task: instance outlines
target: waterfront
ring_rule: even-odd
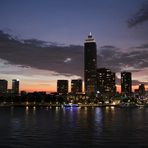
[[[52,148],[56,148],[61,147],[65,148],[70,147],[91,147],[106,146],[110,147],[115,146],[122,147],[120,146],[137,147],[147,147],[148,145],[147,139],[148,135],[147,133],[148,129],[148,108],[123,108],[107,107],[101,108],[97,107],[93,108],[83,107],[84,108],[76,107],[71,108],[47,107],[8,107],[0,108],[0,116],[1,120],[0,125],[0,147],[5,148],[35,148],[41,147],[45,148],[49,147]]]

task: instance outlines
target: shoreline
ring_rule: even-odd
[[[130,104],[125,104],[127,103],[123,104],[119,104],[115,105],[111,104],[78,104],[80,105],[76,104],[72,105],[67,104],[69,105],[65,104],[67,105],[62,104],[58,104],[42,103],[31,103],[25,104],[27,103],[1,103],[0,106],[0,108],[7,107],[59,107],[63,108],[62,107],[66,108],[71,107],[71,108],[82,107],[82,108],[85,107],[103,107],[101,108],[106,107],[110,107],[125,108],[129,108],[148,107],[148,104],[144,105]]]

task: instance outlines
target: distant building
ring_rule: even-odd
[[[27,92],[26,91],[22,91],[20,92],[21,96],[26,96],[27,94]]]
[[[121,72],[121,92],[125,94],[131,94],[132,90],[132,83],[131,72]]]
[[[8,85],[8,81],[6,80],[0,80],[0,94],[6,93],[7,91]]]
[[[108,69],[104,68],[101,68],[97,69],[97,90],[99,93],[106,94],[106,93],[113,94],[116,92],[115,79],[115,73]]]
[[[139,89],[134,89],[134,93],[139,94]]]
[[[82,93],[82,80],[80,79],[76,80],[72,80],[71,83],[71,93],[75,93],[74,94],[78,93]]]
[[[13,79],[12,82],[12,93],[16,95],[19,95],[19,80],[17,79]]]
[[[144,84],[140,84],[139,87],[139,93],[140,95],[144,95],[146,91],[145,92],[145,88]]]
[[[96,75],[97,59],[97,51],[96,49],[97,47],[95,39],[92,37],[91,32],[90,34],[86,40],[85,39],[84,48],[84,72],[85,88],[85,93],[89,96],[95,96],[96,92]]]
[[[68,80],[58,80],[57,83],[57,92],[60,94],[67,94],[68,92]]]

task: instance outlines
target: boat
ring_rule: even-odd
[[[79,107],[79,105],[77,104],[64,104],[64,107]]]

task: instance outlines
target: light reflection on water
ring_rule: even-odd
[[[36,107],[34,105],[33,110],[33,115],[37,114],[36,113]]]
[[[36,148],[41,147],[45,148],[54,147],[65,147],[63,148],[69,147],[73,148],[76,147],[82,147],[115,146],[129,146],[133,147],[138,146],[140,147],[148,145],[147,139],[148,123],[148,118],[147,114],[148,112],[148,108],[142,109],[123,109],[110,107],[98,108],[92,108],[68,107],[64,108],[54,107],[53,108],[47,107],[27,107],[25,108],[0,108],[0,116],[1,120],[0,125],[0,147],[13,147]]]
[[[95,111],[95,120],[97,123],[99,125],[102,119],[102,112],[101,114],[102,110],[100,108],[96,108]]]
[[[29,111],[28,112],[29,108],[27,105],[25,111],[26,111],[26,115],[28,115]]]
[[[101,108],[96,108],[95,111],[95,122],[94,120],[95,124],[95,131],[97,131],[93,133],[95,133],[94,137],[95,135],[94,139],[95,138],[101,135],[102,129],[102,112]]]

